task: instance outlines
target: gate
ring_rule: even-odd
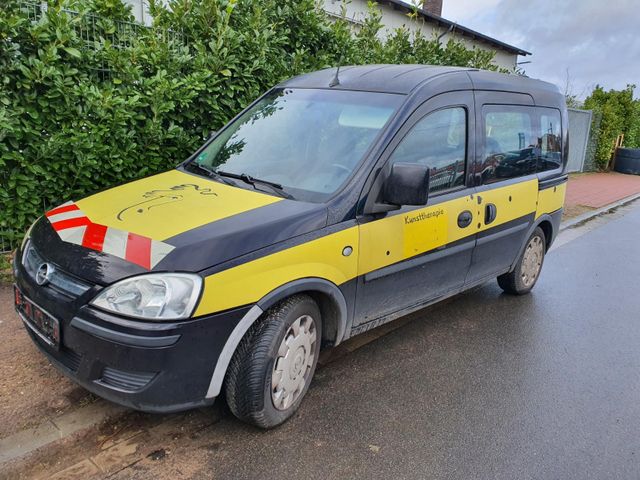
[[[589,140],[592,117],[592,111],[588,110],[568,109],[569,119],[568,134],[569,132],[569,154],[567,172],[580,172],[585,171],[585,159],[587,151],[587,145]]]

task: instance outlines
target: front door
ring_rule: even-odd
[[[468,271],[475,242],[477,206],[468,167],[473,141],[473,129],[469,128],[470,119],[474,118],[473,94],[469,92],[457,92],[437,96],[419,107],[396,136],[382,160],[383,172],[396,162],[424,164],[430,168],[429,200],[427,206],[404,206],[397,210],[378,215],[362,215],[359,219],[360,250],[354,326],[367,324],[374,325],[406,310],[428,302],[462,286]],[[371,186],[369,197],[379,196],[381,180]]]

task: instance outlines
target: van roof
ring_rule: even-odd
[[[436,66],[412,64],[402,65],[377,65],[341,66],[339,73],[339,84],[330,88],[345,90],[354,90],[389,93],[407,94],[430,80],[447,75],[467,75],[475,90],[491,90],[516,91],[526,93],[533,93],[537,91],[555,94],[560,92],[555,85],[539,80],[535,80],[520,75],[506,74],[462,67]],[[336,73],[336,67],[297,76],[280,84],[281,87],[304,88],[329,88]]]

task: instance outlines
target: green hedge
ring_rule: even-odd
[[[150,29],[137,25],[120,0],[49,0],[47,8],[17,0],[2,0],[0,8],[0,235],[15,244],[29,225],[44,210],[69,199],[77,199],[98,190],[170,168],[196,150],[210,130],[216,130],[261,93],[286,77],[338,64],[391,63],[446,64],[494,69],[491,52],[466,49],[462,44],[451,41],[445,44],[398,30],[384,43],[376,35],[381,27],[379,11],[371,3],[370,16],[355,35],[347,23],[329,21],[313,0],[172,0],[169,10],[151,0],[154,25]]]
[[[635,85],[629,85],[623,90],[613,90],[606,91],[598,85],[585,101],[584,108],[592,110],[601,118],[599,122],[592,125],[594,129],[593,135],[598,139],[595,154],[596,165],[601,169],[606,169],[611,159],[613,146],[616,139],[621,134],[625,134],[624,146],[630,148],[640,148],[640,100],[634,100]]]

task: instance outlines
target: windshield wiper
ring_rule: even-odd
[[[284,191],[284,187],[280,184],[257,178],[251,176],[245,173],[239,174],[218,170],[215,170],[214,173],[220,176],[232,178],[240,180],[252,186],[256,189],[256,184],[265,185],[272,188],[275,193],[285,198],[289,199],[293,199],[294,197],[288,193]]]
[[[187,164],[186,167],[192,166],[204,173],[208,177],[219,181],[228,185],[233,186],[233,183],[224,178],[218,172],[211,168],[205,166],[199,163],[194,161]]]

